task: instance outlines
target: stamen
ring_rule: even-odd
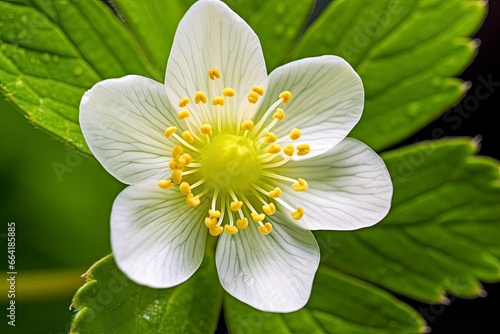
[[[254,126],[254,125],[253,121],[247,120],[248,121],[244,121],[241,125],[241,129],[247,133],[253,130]]]
[[[186,153],[184,154],[183,154],[179,157],[179,161],[183,166],[187,166],[191,164],[192,160],[192,156]]]
[[[243,202],[241,201],[234,201],[230,203],[230,207],[232,211],[238,211],[243,206]]]
[[[279,96],[280,99],[282,99],[284,105],[288,104],[292,96],[292,94],[288,91],[283,91]]]
[[[182,108],[189,104],[191,102],[189,98],[188,97],[185,97],[181,98],[178,105]]]
[[[297,182],[297,180],[284,176],[266,171],[261,171],[261,175],[264,176],[268,176],[268,177],[276,179],[285,181],[292,182],[292,183]]]
[[[297,183],[292,184],[292,189],[298,192],[300,192],[304,191],[308,189],[308,185],[306,181],[303,179],[299,178]]]
[[[264,141],[266,143],[273,143],[277,140],[277,136],[273,133],[272,132],[268,132],[265,134]]]
[[[260,86],[253,86],[252,89],[252,91],[257,93],[258,95],[263,96],[264,94],[264,89]]]
[[[224,232],[228,234],[229,235],[233,235],[237,233],[238,232],[238,228],[236,226],[230,225],[225,225],[224,228]]]
[[[220,96],[217,96],[212,99],[212,105],[215,106],[217,105],[224,106],[224,98]]]
[[[166,129],[164,133],[167,138],[168,138],[173,134],[176,132],[177,128],[175,127],[170,127]]]
[[[176,134],[173,134],[174,138],[175,138],[185,146],[194,151],[200,153],[201,151],[201,150],[195,147],[187,142],[182,138]]]
[[[285,114],[283,109],[279,108],[277,108],[275,113],[273,114],[272,118],[275,119],[281,120],[285,119]]]
[[[162,180],[158,181],[158,186],[162,189],[170,189],[172,186],[172,181],[170,180]]]
[[[209,233],[213,236],[217,236],[221,234],[223,230],[223,227],[221,226],[217,226],[213,228],[211,228],[209,229]]]
[[[190,131],[186,130],[181,135],[182,138],[187,142],[191,144],[194,143],[195,140],[193,136]]]
[[[266,215],[270,216],[274,214],[276,212],[276,208],[274,204],[275,203],[270,203],[267,205],[263,205],[262,208]]]
[[[259,98],[259,94],[257,92],[253,91],[251,91],[248,95],[248,102],[252,104],[256,104],[257,103]]]
[[[291,131],[289,136],[291,140],[295,140],[299,139],[301,135],[301,131],[297,128],[295,128]]]
[[[227,88],[224,88],[222,92],[224,96],[231,97],[233,97],[235,95],[235,91],[231,88],[229,87],[225,87]]]
[[[177,159],[173,159],[169,161],[169,166],[170,170],[181,169],[183,168],[183,165],[182,167]]]
[[[274,162],[275,163],[263,164],[261,167],[264,169],[274,168],[279,167],[287,163],[291,159],[288,157],[286,157],[282,159],[282,160]]]
[[[215,68],[211,68],[208,72],[209,77],[211,80],[215,80],[215,78],[220,79],[221,75],[220,77],[220,72],[216,69]]]
[[[283,150],[284,154],[290,157],[294,155],[293,154],[295,149],[293,145],[287,145]]]
[[[178,118],[179,120],[183,120],[191,115],[191,113],[187,110],[181,110],[178,114]]]
[[[212,131],[212,126],[209,124],[203,124],[200,128],[201,133],[205,134],[206,135],[211,136],[213,132]]]
[[[204,222],[207,228],[211,229],[216,227],[217,225],[217,219],[215,218],[206,217]]]
[[[187,196],[188,195],[191,193],[191,188],[188,182],[182,182],[179,187],[180,192],[185,195]]]
[[[176,145],[172,150],[172,157],[175,159],[179,159],[183,152],[183,148],[180,146]]]
[[[298,220],[302,218],[304,214],[304,210],[303,207],[298,207],[296,211],[291,212],[291,215],[294,220]]]
[[[253,221],[256,222],[260,222],[264,220],[266,216],[263,213],[259,214],[255,212],[252,212],[251,215]]]
[[[175,184],[180,184],[182,180],[182,170],[180,169],[175,169],[172,173],[172,179]]]
[[[279,197],[282,193],[281,189],[278,187],[276,187],[276,188],[268,193],[268,197],[275,199]]]
[[[259,226],[258,228],[260,233],[264,235],[268,235],[272,230],[272,224],[268,222],[267,222],[264,224]]]
[[[200,200],[198,196],[195,196],[191,193],[189,193],[186,198],[186,202],[188,206],[193,207],[198,206],[200,204]]]
[[[278,144],[272,143],[274,144],[269,145],[268,149],[267,150],[268,153],[274,154],[278,154],[281,150],[281,146]]]
[[[207,97],[205,93],[201,91],[199,91],[195,93],[194,98],[196,104],[202,103],[205,104],[207,103]]]
[[[218,210],[213,210],[209,209],[208,211],[210,218],[215,218],[219,219],[221,216],[221,212]]]
[[[201,171],[201,168],[196,168],[183,172],[183,176],[184,176],[197,173]],[[192,167],[195,164],[191,164]],[[192,188],[194,188],[193,185]]]
[[[247,228],[248,224],[248,219],[246,218],[240,218],[242,219],[238,219],[236,222],[237,227],[241,230],[243,230]]]
[[[308,144],[301,144],[297,146],[297,155],[299,156],[303,156],[307,155],[310,151],[310,145]]]
[[[294,211],[294,208],[292,207],[283,200],[280,198],[275,198],[275,199],[277,202],[288,210],[290,211]]]

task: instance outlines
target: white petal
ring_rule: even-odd
[[[267,72],[261,47],[258,37],[248,25],[222,1],[199,1],[190,8],[181,21],[176,32],[168,63],[165,82],[173,103],[178,102],[180,98],[187,96],[192,99],[194,93],[201,90],[208,94],[210,100],[216,95],[220,95],[223,88],[230,86],[236,91],[236,97],[226,98],[226,105],[230,107],[233,115],[238,112],[243,104],[247,104],[246,99],[253,85],[265,85],[267,78]],[[221,79],[215,81],[219,89],[219,93],[214,93],[214,81],[210,80],[207,73],[211,68],[215,68],[221,73]]]
[[[359,120],[362,113],[364,102],[364,89],[360,78],[348,63],[341,58],[334,56],[321,56],[323,57],[307,58],[292,62],[276,69],[269,75],[269,88],[263,105],[268,106],[278,99],[279,94],[283,91],[288,91],[292,92],[292,98],[286,106],[281,105],[285,111],[286,118],[274,127],[272,131],[281,136],[289,135],[290,130],[296,127],[303,131],[300,139],[296,141],[287,140],[281,145],[307,143],[311,145],[311,151],[308,155],[301,157],[293,156],[294,160],[307,159],[327,151],[345,138]],[[262,109],[257,116],[262,116]]]
[[[216,264],[220,281],[225,290],[236,298],[259,310],[273,312],[293,312],[303,307],[308,301],[311,291],[313,279],[318,266],[320,257],[318,246],[311,232],[300,228],[287,221],[279,212],[270,218],[273,225],[273,231],[268,235],[264,236],[257,230],[257,224],[251,222],[247,229],[243,230],[232,236],[225,234],[220,236],[216,253]]]
[[[293,161],[274,171],[288,177],[305,179],[310,188],[303,192],[295,192],[287,182],[280,185],[283,192],[281,198],[294,207],[303,206],[305,213],[303,218],[295,222],[305,228],[313,230],[352,230],[370,226],[375,224],[385,217],[390,207],[393,189],[391,179],[383,160],[372,150],[364,144],[354,139],[347,138],[334,148],[323,154],[307,161]]]
[[[92,152],[107,171],[122,182],[129,184],[151,178],[159,179],[166,176],[168,169],[168,157],[172,146],[169,141],[164,135],[164,130],[170,126],[177,126],[178,122],[172,113],[173,109],[168,100],[162,84],[141,76],[130,75],[122,78],[105,80],[98,83],[83,95],[80,106],[80,124],[85,138]]]
[[[203,258],[207,234],[207,230],[203,222],[203,217],[208,207],[203,205],[193,208],[187,206],[185,198],[179,191],[160,189],[155,181],[145,181],[128,187],[118,195],[113,206],[111,218],[111,238],[112,248],[118,267],[132,280],[142,285],[157,288],[163,288],[175,286],[187,280],[199,267]]]

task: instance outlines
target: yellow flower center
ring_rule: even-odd
[[[253,107],[266,92],[259,86],[253,86],[249,92],[243,92],[247,97],[247,105],[238,106],[238,110],[230,110],[232,105],[228,99],[234,98],[238,93],[233,89],[220,84],[223,80],[220,72],[213,68],[208,71],[208,76],[214,83],[212,95],[202,91],[192,92],[193,104],[190,97],[182,97],[179,102],[178,119],[186,124],[177,135],[178,128],[174,126],[167,128],[164,133],[168,139],[171,148],[169,165],[170,177],[159,181],[158,186],[163,189],[171,191],[178,191],[186,197],[186,206],[195,208],[203,203],[209,207],[204,222],[211,235],[216,236],[223,232],[233,235],[247,228],[250,223],[256,223],[261,234],[267,235],[273,231],[272,216],[277,210],[288,211],[291,217],[297,221],[305,215],[303,207],[294,208],[281,198],[282,190],[276,186],[277,181],[289,182],[290,188],[299,193],[308,190],[309,184],[302,178],[295,179],[273,172],[274,169],[285,164],[294,156],[307,155],[311,149],[310,145],[299,141],[302,134],[298,128],[292,128],[288,133],[280,135],[271,131],[278,122],[286,120],[286,113],[279,105],[286,106],[291,100],[292,94],[286,90],[281,93],[277,101],[270,105],[260,120],[245,119],[245,114],[249,107]]]
[[[219,133],[211,142],[203,148],[200,155],[201,173],[207,180],[207,184],[215,189],[220,189],[223,194],[227,189],[231,189],[235,192],[247,192],[254,183],[259,179],[261,171],[260,162],[253,141],[247,137],[239,136],[226,133]]]

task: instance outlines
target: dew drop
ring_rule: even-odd
[[[83,74],[83,68],[79,66],[77,66],[73,69],[73,73],[75,76],[79,76]]]
[[[245,274],[243,274],[243,281],[246,285],[247,286],[249,287],[253,285],[253,279],[252,277]]]
[[[52,60],[57,63],[58,61],[59,63],[59,56],[57,55],[53,55]]]
[[[20,22],[25,23],[29,22],[28,21],[28,19],[26,15],[22,15],[20,18]]]
[[[24,83],[23,82],[22,80],[18,80],[17,82],[16,80],[16,85],[19,86],[20,86]]]
[[[413,102],[408,105],[408,109],[407,111],[409,116],[412,117],[412,118],[417,116],[420,112],[420,103],[416,102]]]
[[[284,24],[280,23],[275,26],[274,31],[276,35],[282,35],[285,29],[285,28]]]
[[[51,58],[50,54],[46,53],[44,53],[41,58],[42,58],[43,61],[47,63],[48,62],[52,59]]]
[[[277,14],[283,14],[285,12],[286,8],[286,4],[283,2],[281,2],[276,5],[276,10]]]

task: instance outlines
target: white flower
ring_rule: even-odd
[[[179,24],[168,62],[164,84],[136,75],[99,82],[83,96],[80,108],[80,124],[90,149],[106,170],[119,180],[129,185],[114,201],[111,218],[111,242],[117,264],[125,274],[137,283],[156,288],[172,287],[186,281],[201,265],[208,235],[217,236],[216,263],[220,282],[226,291],[243,302],[263,311],[288,312],[297,310],[306,305],[320,258],[319,249],[311,230],[351,230],[373,225],[385,216],[390,206],[392,187],[386,167],[380,157],[364,144],[346,136],[358,121],[363,110],[364,92],[360,78],[342,58],[325,56],[292,62],[275,70],[268,76],[259,40],[249,26],[222,2],[203,0],[193,5]]]

